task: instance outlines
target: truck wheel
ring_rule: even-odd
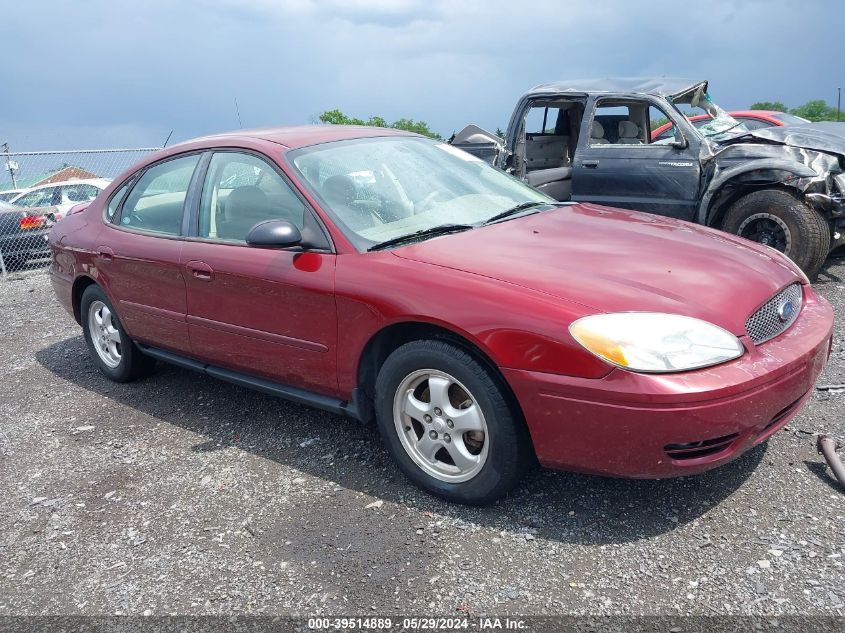
[[[489,503],[507,493],[518,481],[534,460],[529,438],[523,422],[510,405],[498,380],[468,353],[446,342],[423,340],[408,343],[395,350],[384,363],[377,377],[375,406],[379,430],[392,456],[406,476],[423,489],[448,500],[469,504]]]
[[[831,234],[828,222],[819,212],[810,208],[788,193],[780,190],[761,190],[749,194],[736,201],[727,212],[722,225],[723,230],[779,250],[789,257],[812,279],[818,272],[827,257],[830,248]]]

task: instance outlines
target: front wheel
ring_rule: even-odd
[[[818,272],[827,257],[830,248],[831,232],[827,221],[820,213],[804,204],[789,193],[779,190],[761,190],[749,194],[741,198],[730,207],[723,221],[723,230],[779,250],[789,257],[812,279]]]
[[[123,328],[111,303],[103,290],[98,285],[90,285],[83,293],[80,305],[80,312],[84,337],[94,360],[101,372],[115,382],[128,382],[151,372],[155,364],[155,359],[144,355],[128,336]]]
[[[423,489],[448,500],[471,504],[488,503],[504,495],[514,487],[533,460],[528,436],[521,418],[510,404],[498,380],[474,358],[461,349],[445,342],[427,340],[408,343],[395,350],[386,360],[379,373],[376,390],[376,414],[380,431],[393,457],[406,475]]]

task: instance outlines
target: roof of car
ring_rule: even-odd
[[[617,77],[615,78],[604,78],[557,81],[539,85],[529,90],[527,94],[556,92],[595,93],[630,93],[669,96],[680,94],[699,84],[706,83],[706,80],[694,80],[682,78],[662,77]]]
[[[756,117],[775,117],[778,115],[786,114],[782,111],[762,110],[740,110],[738,111],[732,111],[729,113],[733,116]]]
[[[111,182],[111,179],[105,178],[91,178],[89,179],[76,179],[61,181],[51,182],[37,185],[30,188],[20,190],[19,195],[23,193],[27,193],[38,190],[58,186],[63,186],[85,184],[100,185],[102,189]]]
[[[188,141],[188,143],[211,141],[217,139],[250,138],[270,141],[292,149],[316,144],[340,140],[386,136],[420,136],[410,132],[389,128],[326,124],[238,130],[212,135]]]

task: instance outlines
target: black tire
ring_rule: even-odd
[[[392,456],[409,479],[432,494],[451,501],[467,504],[487,504],[509,492],[519,481],[528,467],[534,464],[535,460],[526,427],[516,407],[511,405],[505,390],[498,379],[472,356],[460,348],[442,341],[422,340],[408,343],[395,350],[387,359],[379,371],[376,387],[375,405],[377,422],[383,438]],[[451,386],[460,390],[465,387],[469,400],[480,407],[487,430],[483,440],[487,443],[486,457],[479,465],[479,470],[467,481],[451,482],[431,475],[416,463],[404,446],[394,418],[394,400],[405,381],[415,373],[424,370],[442,372],[454,378],[460,384]],[[422,428],[422,434],[429,433],[447,417],[445,410],[440,418],[436,418],[426,427],[421,420],[411,424]],[[465,433],[453,441],[464,447]],[[406,433],[411,432],[411,426],[402,421]],[[434,398],[429,396],[429,403],[433,406]],[[449,441],[443,434],[440,440]]]
[[[113,307],[106,294],[98,285],[92,284],[85,289],[80,302],[80,315],[84,336],[93,360],[103,374],[111,380],[117,382],[128,382],[147,375],[155,368],[155,359],[143,354],[125,332]],[[103,359],[95,346],[90,325],[91,306],[98,302],[105,305],[111,313],[111,322],[119,335],[120,361],[114,366],[109,366]]]
[[[722,230],[772,246],[783,252],[799,266],[810,279],[814,278],[826,259],[830,249],[831,233],[828,222],[820,213],[804,204],[789,193],[779,190],[759,190],[742,197],[731,206],[724,218]],[[783,233],[786,243],[780,239]]]

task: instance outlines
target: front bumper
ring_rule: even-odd
[[[674,374],[641,374],[616,369],[602,379],[586,379],[512,369],[502,370],[522,406],[537,456],[543,466],[588,473],[637,478],[659,478],[702,472],[732,460],[778,431],[799,411],[827,360],[831,345],[833,314],[829,303],[807,288],[801,313],[793,325],[781,335],[756,347],[746,336],[741,339],[748,351],[735,361],[700,370]]]

